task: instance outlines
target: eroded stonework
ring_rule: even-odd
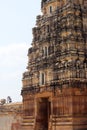
[[[23,111],[22,103],[7,103],[9,104],[0,105],[0,130],[21,130],[22,129],[21,126],[22,119]]]
[[[22,130],[87,130],[87,0],[42,0],[41,5],[42,15],[37,16],[36,25],[37,26],[32,29],[33,33],[33,37],[32,46],[33,47],[29,48],[28,55],[29,60],[28,62],[27,71],[23,75],[23,87],[21,93],[23,97],[23,113]]]

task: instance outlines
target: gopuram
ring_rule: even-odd
[[[21,94],[23,98],[23,113],[22,130],[87,130],[87,0],[42,0],[41,5],[42,15],[38,15],[36,21],[36,27],[32,28],[33,35],[32,46],[28,52],[28,62],[27,71],[23,73],[23,80],[22,78],[23,85],[22,89]]]

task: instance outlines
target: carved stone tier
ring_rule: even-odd
[[[87,130],[87,73],[87,5],[86,0],[42,0],[42,15],[38,15],[36,21],[36,26],[32,30],[33,34],[32,47],[28,51],[28,63],[27,70],[28,71],[24,72],[22,81],[23,83],[23,87],[21,93],[23,97],[23,107],[24,113],[23,120],[22,124],[23,128],[22,130]]]
[[[57,129],[66,130],[73,130],[71,129],[80,130],[86,130],[87,128],[87,92],[87,86],[84,86],[84,83],[81,90],[78,83],[78,85],[77,88],[67,87],[66,86],[62,88],[62,92],[58,87],[54,90],[50,92],[44,91],[37,93],[34,98],[35,102],[35,103],[31,105],[30,101],[34,99],[27,100],[27,102],[28,103],[24,104],[24,108],[26,108],[27,110],[27,114],[31,114],[29,115],[31,116],[27,115],[24,116],[22,126],[23,124],[25,130],[29,129],[34,130],[59,130]],[[32,113],[32,109],[34,110],[34,114]],[[26,106],[28,106],[28,109],[27,108]]]

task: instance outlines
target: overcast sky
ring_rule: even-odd
[[[22,86],[22,81],[21,83],[22,78],[22,74],[26,69],[28,60],[27,57],[28,48],[29,48],[32,41],[32,28],[35,26],[36,16],[40,14],[41,13],[40,8],[41,0],[0,0],[0,99],[5,98],[6,100],[7,96],[11,96],[13,102],[21,101],[21,99],[22,99],[20,95]]]

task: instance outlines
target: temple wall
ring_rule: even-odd
[[[87,130],[87,7],[86,0],[42,0],[41,5],[42,15],[38,15],[36,21],[36,26],[32,29],[33,37],[32,42],[32,46],[28,51],[28,62],[27,71],[23,73],[23,77],[22,79],[23,85],[22,89],[21,94],[23,98],[23,113],[22,130]]]
[[[22,114],[22,103],[10,103],[12,104],[7,104],[0,106],[0,130],[21,130],[21,126]]]

